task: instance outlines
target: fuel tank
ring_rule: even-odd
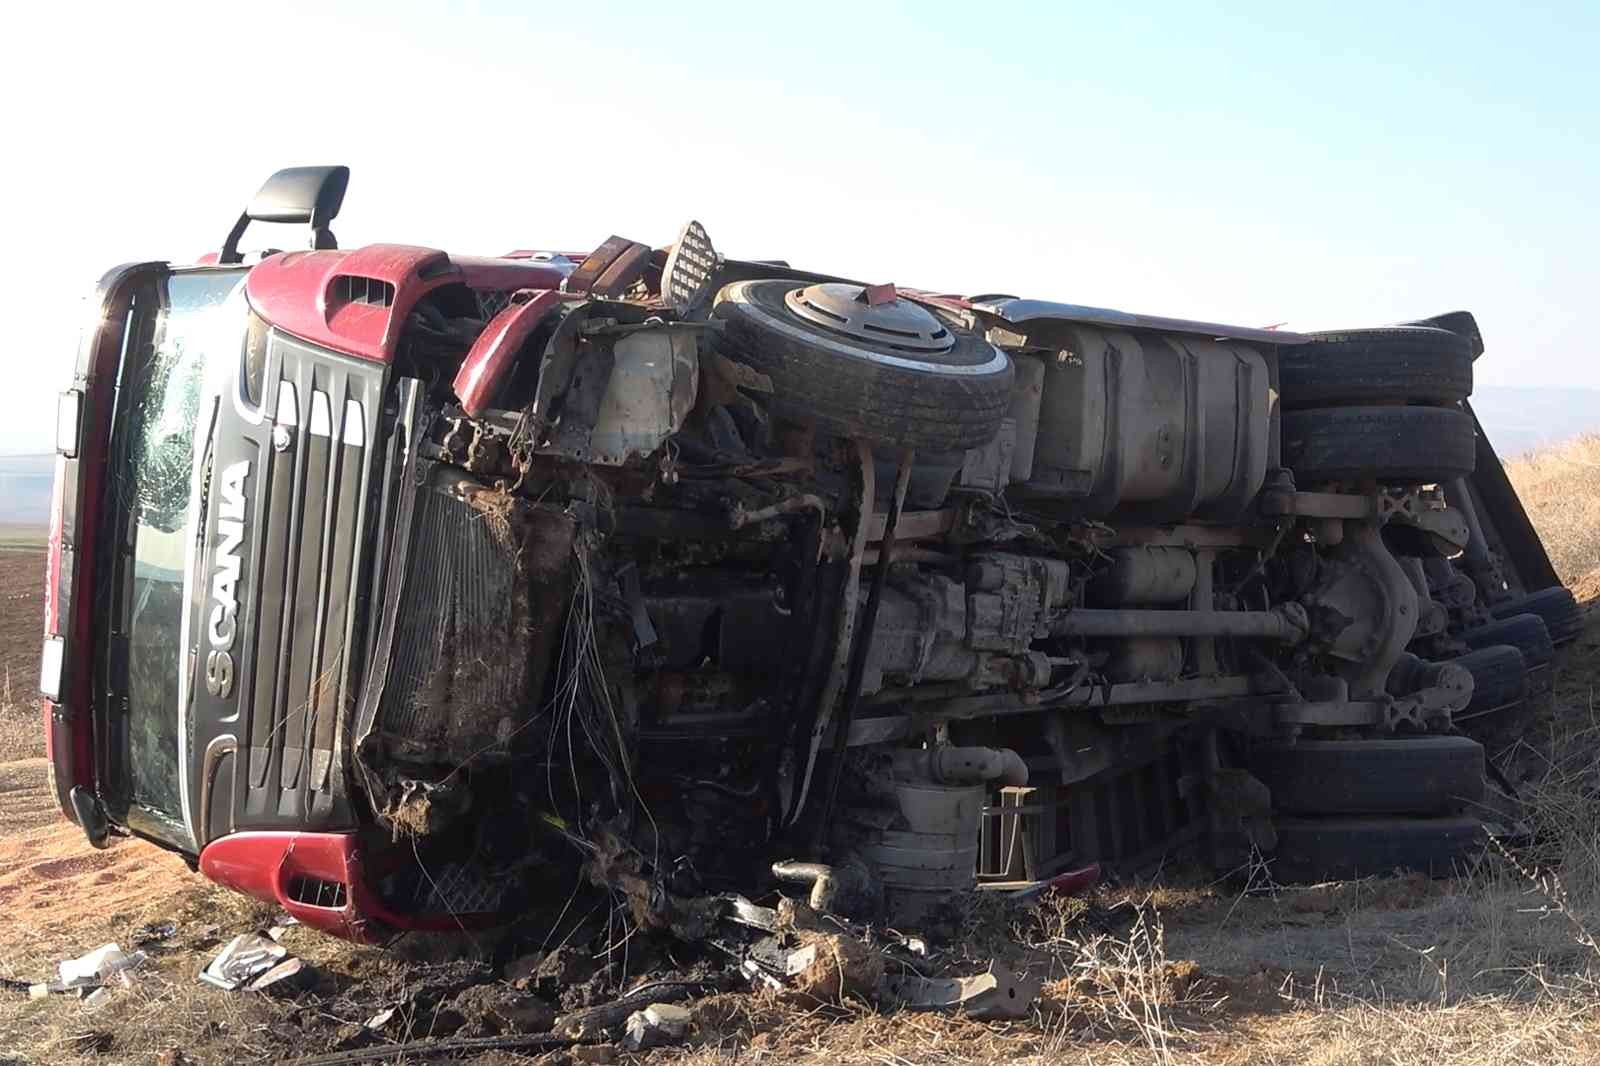
[[[1066,325],[1055,336],[1055,351],[1032,348],[1012,352],[1019,366],[1018,382],[1038,382],[1037,428],[1031,441],[1018,440],[1018,451],[1032,455],[1023,479],[1013,481],[1010,491],[1035,506],[1086,517],[1110,516],[1136,521],[1229,520],[1241,514],[1264,483],[1272,437],[1273,396],[1270,356],[1252,345],[1172,334],[1139,333]]]

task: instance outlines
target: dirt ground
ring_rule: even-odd
[[[43,615],[42,589],[45,577],[45,555],[41,549],[13,546],[17,541],[26,542],[13,527],[0,526],[0,759],[44,755],[44,745],[35,695],[38,688]]]
[[[1205,1066],[1417,1066],[1600,1062],[1600,887],[1600,722],[1593,696],[1600,673],[1600,610],[1561,660],[1555,694],[1496,754],[1538,822],[1540,845],[1506,856],[1492,850],[1454,881],[1399,877],[1298,889],[1272,887],[1245,870],[1221,882],[1171,869],[1161,885],[1106,885],[1092,900],[1038,907],[975,900],[927,930],[933,949],[972,964],[995,955],[1026,959],[1047,982],[1029,1018],[1002,1022],[876,1010],[851,994],[798,1004],[740,990],[697,1000],[688,1042],[636,1056],[609,1048],[538,1056],[492,1051],[477,1062],[822,1063],[1142,1063]],[[73,1063],[214,1063],[272,1061],[425,1035],[493,1033],[486,1021],[515,996],[502,952],[479,944],[478,961],[426,963],[427,944],[388,954],[290,928],[283,942],[319,968],[315,987],[287,996],[221,992],[194,979],[224,939],[269,925],[272,911],[208,885],[172,856],[139,841],[120,841],[97,853],[50,805],[31,695],[37,663],[40,559],[36,553],[0,552],[0,653],[13,676],[0,771],[0,1066]],[[59,960],[112,940],[130,948],[145,924],[171,920],[177,935],[147,946],[152,961],[99,1012],[66,995],[31,1001],[18,984],[46,979]],[[665,964],[683,950],[639,937],[630,948],[637,967]],[[597,966],[592,941],[548,956],[585,974]],[[1591,598],[1600,590],[1600,574],[1571,581]],[[1575,575],[1575,556],[1563,553],[1563,570]],[[368,1028],[390,1006],[393,1020]]]

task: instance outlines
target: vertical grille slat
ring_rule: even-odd
[[[319,673],[315,690],[315,722],[312,741],[312,789],[325,790],[334,752],[335,728],[341,709],[350,705],[346,688],[349,672],[346,646],[349,634],[352,559],[355,545],[351,533],[356,529],[361,499],[360,473],[365,457],[363,413],[359,401],[345,399],[338,445],[332,458],[334,481],[330,509],[334,519],[330,524],[331,547],[325,564],[324,602]]]
[[[283,616],[290,524],[286,517],[292,512],[296,450],[279,451],[271,448],[265,473],[269,481],[265,496],[267,513],[257,522],[262,536],[263,563],[256,599],[256,643],[252,685],[251,745],[249,756],[249,779],[252,789],[266,788],[275,750],[282,746],[282,725],[276,698],[280,670],[281,620]],[[297,393],[291,382],[284,381],[279,384],[275,432],[285,433],[292,442],[300,422]]]
[[[322,561],[325,537],[331,451],[331,421],[326,393],[313,386],[309,394],[308,424],[302,436],[306,443],[303,482],[299,495],[299,545],[293,575],[294,605],[290,612],[289,641],[283,653],[288,675],[287,700],[280,700],[284,713],[285,744],[279,784],[286,793],[300,789],[307,754],[306,747],[311,711],[311,686],[319,671],[316,636],[321,607]]]
[[[399,417],[383,405],[388,368],[344,357],[271,329],[266,341],[268,369],[258,416],[243,408],[227,417],[218,433],[245,443],[252,457],[248,543],[251,552],[240,602],[243,639],[234,650],[240,662],[236,726],[243,762],[233,790],[234,829],[329,829],[355,826],[346,738],[367,656],[364,582],[373,580],[372,564],[382,538],[375,526],[379,508],[367,503],[376,486],[398,475],[385,422]]]

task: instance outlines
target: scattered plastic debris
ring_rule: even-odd
[[[132,936],[133,943],[136,948],[149,947],[169,940],[176,936],[178,926],[175,921],[168,920],[148,923],[135,930]]]
[[[369,1018],[364,1024],[364,1028],[371,1030],[383,1030],[394,1018],[398,1011],[397,1007],[391,1006],[382,1009]]]
[[[276,994],[303,990],[316,984],[318,975],[314,968],[302,959],[290,956],[284,959],[249,982],[247,988],[251,991],[270,991]]]
[[[684,1037],[691,1019],[690,1011],[675,1004],[658,1003],[629,1015],[625,1024],[624,1048],[631,1051],[637,1051],[677,1042]]]
[[[107,943],[75,959],[63,960],[58,967],[60,982],[70,988],[102,984],[121,971],[136,968],[149,958],[144,951],[124,953],[116,943]]]
[[[227,943],[207,967],[199,973],[199,979],[227,991],[235,991],[272,969],[288,955],[287,949],[272,939],[255,933],[238,935]]]
[[[280,913],[273,920],[266,933],[269,938],[279,942],[290,929],[301,924],[297,918],[286,913]]]

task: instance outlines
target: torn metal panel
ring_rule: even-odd
[[[959,1011],[977,1020],[997,1020],[1027,1017],[1042,986],[1042,980],[1036,976],[1019,975],[997,959],[985,973],[965,978],[928,978],[915,975],[890,974],[883,979],[882,992],[887,1001],[907,1009],[917,1010]]]

